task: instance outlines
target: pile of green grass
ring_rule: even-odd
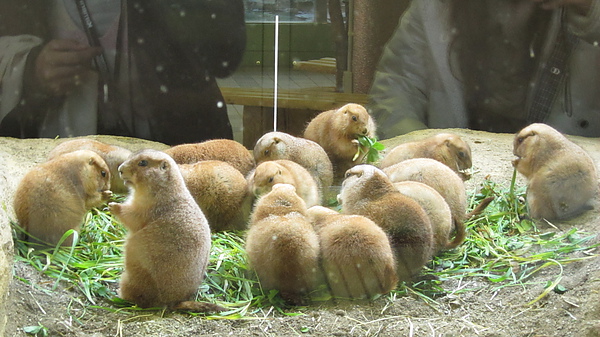
[[[543,269],[552,270],[552,279],[545,282],[545,290],[533,303],[552,291],[564,291],[561,286],[562,268],[565,264],[593,257],[591,252],[597,245],[586,244],[594,235],[582,232],[574,228],[566,233],[558,231],[539,231],[534,223],[524,217],[527,212],[524,200],[525,188],[514,186],[514,179],[510,188],[504,188],[491,181],[485,181],[480,191],[470,196],[471,209],[484,198],[494,195],[495,199],[482,214],[466,223],[470,235],[459,248],[438,255],[424,271],[424,281],[409,285],[401,284],[389,297],[415,295],[426,301],[433,302],[440,296],[479,290],[483,287],[493,292],[505,287],[519,286],[524,287],[530,286],[530,277]],[[32,266],[44,274],[55,279],[54,289],[60,283],[81,292],[89,306],[114,310],[134,312],[139,309],[117,298],[116,291],[123,266],[122,250],[125,236],[125,229],[105,211],[93,210],[88,216],[81,232],[69,232],[64,235],[74,235],[78,242],[70,247],[34,248],[16,238],[20,229],[15,225],[16,259]],[[287,309],[275,290],[267,293],[262,290],[255,274],[250,268],[244,249],[243,231],[212,234],[212,247],[207,276],[198,293],[198,300],[215,302],[228,308],[228,312],[206,317],[215,319],[253,317],[259,310],[268,309],[286,313]],[[459,286],[455,290],[444,287],[448,280],[459,280],[459,284],[471,278],[481,278],[490,282],[478,282],[479,289]]]

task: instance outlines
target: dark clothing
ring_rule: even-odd
[[[125,48],[117,47],[117,69],[119,64],[127,64],[128,68],[115,70],[117,79],[126,72],[127,83],[112,87],[110,104],[101,107],[98,116],[98,133],[147,138],[172,145],[218,138],[233,138],[225,103],[216,82],[216,78],[230,76],[241,62],[246,42],[243,1],[239,0],[148,0],[144,1],[127,1],[126,9],[127,35],[118,37],[128,42]],[[2,0],[0,4],[0,36],[30,34],[40,37],[46,42],[50,39],[48,20],[49,1],[45,0]],[[22,103],[3,120],[0,126],[0,135],[13,135],[15,125],[21,124],[20,129],[32,129],[31,125],[42,119],[47,109],[56,105],[56,98],[40,97],[27,98],[27,78],[31,72],[32,62],[28,59],[24,77],[24,90]],[[135,120],[149,121],[150,136],[138,136],[135,131]],[[33,49],[28,58],[32,58],[38,54]],[[36,137],[35,132],[19,136]],[[127,57],[127,62],[118,61]]]

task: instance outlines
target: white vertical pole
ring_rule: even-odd
[[[273,114],[274,116],[273,121],[274,119],[274,124],[273,131],[277,131],[277,118],[278,112],[277,114],[278,79],[278,51],[279,29],[279,17],[277,14],[275,17],[275,30],[274,53],[274,110]]]

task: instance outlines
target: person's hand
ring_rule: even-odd
[[[56,96],[64,95],[80,84],[83,73],[92,68],[92,59],[103,51],[101,48],[84,45],[73,40],[57,39],[48,42],[41,50],[35,62],[34,80],[37,89],[44,93]]]
[[[562,6],[568,6],[573,8],[577,13],[581,15],[586,16],[591,6],[593,0],[530,0],[535,2],[540,3],[543,9],[550,10],[558,8]]]

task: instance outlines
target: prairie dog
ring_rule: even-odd
[[[223,161],[228,163],[238,170],[245,176],[253,169],[255,165],[253,155],[243,145],[233,140],[227,139],[215,139],[198,143],[184,144],[174,146],[164,151],[172,157],[177,164],[192,164],[200,161],[209,160],[216,160]]]
[[[388,235],[396,257],[398,277],[400,281],[410,281],[433,256],[434,248],[434,241],[432,227],[428,216],[421,206],[414,200],[400,193],[385,174],[379,169],[371,165],[356,165],[347,171],[338,198],[344,214],[356,214],[365,216],[380,226]]]
[[[527,194],[527,199],[530,215],[534,218],[559,219],[567,219],[579,214],[591,205],[590,201],[598,194],[598,179],[594,162],[586,152],[559,132],[546,124],[536,123],[526,127],[515,135],[513,146],[513,153],[517,157],[513,162],[513,166],[528,179]]]
[[[433,188],[428,185],[414,181],[402,181],[393,184],[401,193],[417,201],[423,208],[429,217],[432,226],[435,246],[434,252],[436,253],[442,250],[451,249],[456,247],[463,241],[464,237],[457,236],[460,242],[450,241],[451,235],[454,227],[451,210],[444,198]]]
[[[135,153],[118,168],[124,183],[132,190],[124,203],[109,203],[110,210],[123,224],[128,230],[124,248],[125,252],[124,269],[121,279],[119,293],[120,297],[143,307],[167,306],[171,308],[183,308],[187,306],[201,311],[208,310],[215,310],[214,306],[202,307],[199,302],[187,301],[195,294],[204,277],[208,261],[211,244],[210,231],[206,218],[188,190],[177,165],[171,157],[160,151],[146,149]]]
[[[263,135],[257,142],[253,151],[254,158],[257,164],[269,160],[287,159],[296,162],[308,170],[319,184],[322,193],[325,193],[327,188],[332,185],[333,179],[333,169],[332,164],[325,150],[316,142],[303,138],[293,136],[283,132],[270,132]]]
[[[308,219],[306,206],[302,198],[297,195],[293,186],[288,184],[276,184],[270,192],[259,198],[252,215],[245,246],[251,267],[256,271],[261,284],[264,289],[277,289],[284,300],[292,304],[304,304],[307,295],[316,288],[320,276],[319,263],[319,239]]]
[[[466,189],[463,181],[456,172],[440,162],[436,160],[428,158],[415,158],[406,160],[383,169],[392,182],[411,181],[421,182],[434,188],[438,193],[442,195],[450,208],[456,233],[454,240],[458,244],[463,241],[466,236],[466,230],[464,226],[464,222],[467,217],[467,204]]]
[[[212,232],[231,230],[241,230],[246,229],[252,205],[253,199],[248,190],[247,180],[239,171],[229,164],[221,161],[208,160],[192,164],[181,164],[179,167],[187,187],[206,217]]]
[[[470,146],[459,135],[448,133],[441,133],[422,140],[401,144],[391,149],[388,153],[381,161],[379,167],[383,169],[404,160],[415,158],[429,158],[437,160],[448,166],[457,173],[461,174],[461,171],[467,170],[472,167],[472,159]]]
[[[116,193],[127,194],[127,189],[120,177],[118,171],[118,167],[131,155],[131,151],[122,147],[111,145],[91,139],[82,138],[65,141],[56,146],[48,155],[48,161],[60,155],[78,150],[90,150],[95,152],[102,157],[110,169],[111,179],[111,190]]]
[[[396,287],[398,280],[396,272],[396,262],[386,233],[376,224],[368,218],[358,215],[345,215],[321,206],[314,206],[308,209],[308,215],[316,231],[320,241],[322,268],[333,296],[347,298],[371,298],[376,295],[387,293]]]
[[[299,196],[303,199],[308,207],[321,204],[321,196],[316,182],[310,173],[302,166],[290,160],[275,160],[273,161],[266,161],[261,163],[252,171],[248,177],[248,187],[253,195],[257,197],[270,191],[275,184],[289,184],[294,186]]]
[[[23,178],[18,185],[14,200],[14,208],[19,225],[31,235],[28,240],[32,242],[41,242],[54,245],[58,243],[65,232],[71,229],[78,230],[84,220],[86,213],[94,207],[98,207],[108,200],[112,194],[110,190],[110,171],[104,160],[95,152],[88,150],[77,150],[56,157],[31,169]],[[63,245],[72,245],[72,236],[63,241]]]
[[[338,109],[325,111],[319,114],[310,121],[304,132],[304,137],[317,143],[322,146],[328,155],[333,165],[334,171],[334,181],[341,181],[346,170],[355,165],[363,162],[365,157],[364,153],[355,160],[353,160],[356,153],[360,145],[357,138],[361,136],[373,137],[376,133],[376,126],[374,121],[364,107],[358,104],[349,103]]]

